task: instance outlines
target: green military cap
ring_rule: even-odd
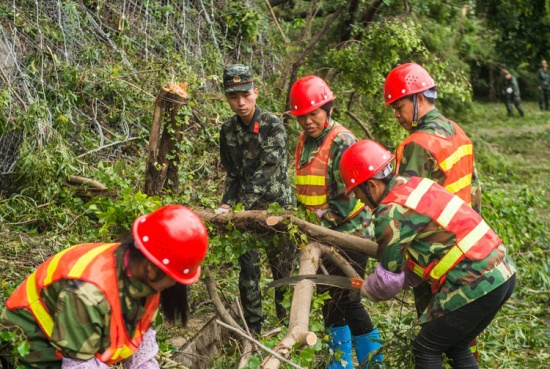
[[[242,92],[250,90],[253,86],[254,79],[253,78],[253,71],[251,67],[247,65],[241,64],[232,64],[227,66],[224,70],[223,77],[224,88],[226,93],[233,92]]]

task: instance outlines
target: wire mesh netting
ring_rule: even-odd
[[[169,74],[199,81],[201,91],[208,93],[219,91],[219,79],[223,66],[229,62],[254,63],[261,77],[277,62],[272,55],[264,55],[264,39],[255,37],[253,46],[246,42],[244,24],[228,22],[228,15],[242,20],[241,14],[254,14],[251,1],[189,0],[117,0],[113,1],[93,0],[70,1],[64,0],[15,0],[0,3],[0,102],[3,112],[0,128],[0,169],[3,174],[11,173],[16,169],[17,153],[23,139],[38,148],[57,134],[63,137],[76,158],[82,159],[93,153],[95,160],[119,155],[125,144],[138,138],[146,138],[151,112],[143,110],[151,107],[159,88],[158,79]],[[249,27],[258,27],[252,21]]]

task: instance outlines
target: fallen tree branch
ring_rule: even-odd
[[[251,337],[241,330],[234,327],[223,322],[219,320],[216,320],[217,323],[226,328],[251,341],[260,347],[267,352],[268,352],[273,355],[278,357],[280,360],[293,367],[299,369],[306,369],[306,368],[299,366],[284,358],[280,356],[264,345],[260,342]]]
[[[332,230],[322,226],[311,223],[287,213],[280,216],[272,216],[265,211],[255,210],[217,214],[203,209],[194,209],[195,213],[204,221],[210,223],[224,230],[229,222],[236,229],[243,231],[249,231],[261,235],[267,235],[275,233],[287,232],[289,228],[289,223],[296,225],[301,232],[307,235],[309,240],[318,242],[327,245],[335,246],[343,249],[357,252],[370,257],[375,257],[378,249],[377,243],[365,238],[358,237]]]
[[[107,187],[98,181],[83,177],[74,175],[70,175],[69,178],[69,183],[80,185],[86,185],[92,188],[98,189],[101,190],[107,190]]]
[[[315,333],[309,331],[309,318],[315,284],[310,280],[306,279],[297,283],[294,288],[289,319],[289,328],[287,333],[273,350],[278,354],[269,356],[261,363],[261,368],[266,369],[278,369],[280,366],[281,356],[285,358],[289,358],[293,348],[298,343],[302,346],[306,344],[313,345],[317,340]],[[321,255],[321,249],[318,243],[309,243],[300,250],[300,262],[299,275],[311,274],[315,274],[319,266]]]

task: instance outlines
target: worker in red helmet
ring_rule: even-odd
[[[151,325],[159,304],[167,321],[186,323],[188,315],[187,286],[194,283],[201,277],[201,263],[207,254],[208,242],[207,230],[199,217],[189,209],[180,205],[168,205],[135,220],[130,234],[117,243],[94,243],[77,245],[57,253],[39,266],[15,291],[8,299],[0,320],[3,328],[20,334],[20,339],[29,343],[29,353],[23,357],[11,356],[9,362],[3,359],[5,366],[21,366],[43,369],[103,369],[122,361],[126,369],[158,369],[156,334]]]
[[[364,281],[361,294],[373,301],[388,300],[396,295],[404,288],[415,286],[425,280],[430,286],[430,300],[419,320],[421,328],[412,345],[416,369],[443,369],[442,354],[451,360],[452,369],[479,368],[469,346],[470,342],[487,327],[514,290],[516,281],[516,267],[507,254],[506,248],[496,234],[474,210],[462,199],[430,179],[418,177],[395,177],[390,165],[394,157],[389,151],[374,141],[364,140],[354,144],[343,154],[340,164],[340,171],[347,191],[354,192],[355,196],[374,209],[375,240],[378,244],[377,258],[379,262],[374,272]]]
[[[384,88],[385,106],[391,105],[394,110],[394,116],[402,127],[411,133],[398,147],[396,151],[396,175],[417,176],[430,179],[443,186],[469,204],[479,213],[481,206],[481,190],[474,165],[474,153],[473,144],[458,124],[444,117],[434,104],[437,97],[437,86],[430,74],[419,64],[409,63],[400,65],[392,70],[386,78]],[[427,306],[430,298],[429,286],[425,283],[414,289],[417,311],[419,317]],[[471,347],[477,359],[477,344],[475,339]]]
[[[372,238],[371,211],[352,194],[347,194],[339,172],[339,163],[342,155],[357,139],[351,132],[332,119],[334,95],[324,80],[316,76],[306,76],[296,81],[290,92],[290,113],[295,116],[303,131],[299,136],[295,156],[296,191],[299,204],[316,214],[321,224],[328,228],[362,237]],[[378,329],[374,327],[370,317],[363,305],[359,296],[352,297],[347,290],[322,286],[318,286],[319,293],[329,291],[330,299],[325,301],[323,308],[324,324],[331,337],[329,345],[333,353],[340,351],[341,355],[332,356],[328,369],[352,368],[352,347],[355,346],[357,358],[362,368],[372,368],[375,364],[382,362],[383,357],[376,351],[381,347]],[[342,250],[342,255],[351,263],[360,276],[364,276],[367,257],[358,253]],[[345,275],[340,269],[328,260],[322,260],[329,274]]]

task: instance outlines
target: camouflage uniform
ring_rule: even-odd
[[[539,68],[537,75],[537,83],[539,87],[541,87],[539,98],[539,104],[540,110],[549,110],[550,108],[549,102],[550,98],[550,71],[547,69]]]
[[[470,346],[473,340],[488,326],[500,309],[509,298],[514,290],[516,281],[516,267],[507,254],[505,247],[497,237],[488,236],[483,242],[493,242],[489,255],[480,261],[467,257],[459,261],[452,269],[448,270],[439,290],[433,294],[430,302],[418,320],[422,326],[412,345],[415,359],[415,369],[442,368],[442,356],[443,352],[450,359],[454,368],[477,368],[478,365]],[[378,256],[380,263],[374,275],[369,276],[366,282],[367,290],[371,295],[375,291],[386,299],[391,297],[386,291],[391,290],[394,295],[397,290],[391,288],[416,284],[417,276],[410,271],[406,265],[408,254],[422,269],[441,259],[452,249],[456,250],[456,231],[447,231],[429,216],[418,212],[400,204],[409,199],[400,197],[399,203],[395,202],[382,203],[374,210],[375,236],[379,245]],[[475,219],[473,225],[467,213],[462,213],[461,224],[471,231],[468,237],[478,229]],[[388,186],[389,192],[410,180],[409,176],[390,179]],[[427,198],[425,203],[419,202],[426,208],[434,198]],[[378,290],[371,289],[377,280],[381,281]],[[416,205],[413,197],[411,207]],[[442,214],[434,209],[434,214]]]
[[[517,80],[515,76],[508,72],[503,73],[504,81],[504,87],[502,92],[504,97],[505,103],[506,108],[509,116],[513,115],[513,109],[512,105],[514,105],[522,118],[524,114],[520,104],[521,101],[520,92]]]
[[[266,210],[271,203],[278,203],[281,207],[292,206],[294,201],[288,178],[287,170],[288,166],[287,137],[284,125],[278,117],[256,105],[254,115],[249,125],[245,125],[237,114],[225,121],[220,133],[220,152],[221,162],[227,173],[222,203],[232,206],[241,202],[246,210]],[[261,322],[265,319],[261,303],[259,255],[255,249],[246,252],[238,259],[241,267],[239,282],[240,293],[246,321],[250,328],[259,333]],[[274,279],[285,277],[291,274],[295,255],[295,246],[285,237],[277,237],[266,251],[271,267]],[[225,92],[246,91],[253,87],[251,67],[238,64],[226,68],[224,74]],[[278,288],[274,291],[278,319],[283,319],[287,313],[281,303],[284,296],[284,289]]]
[[[342,154],[358,139],[346,131],[335,136],[334,141],[331,147],[326,178],[326,186],[328,194],[328,210],[321,219],[321,224],[326,227],[337,231],[361,237],[372,238],[374,233],[371,221],[371,213],[366,206],[358,215],[350,219],[346,220],[358,202],[353,193],[346,195],[346,188],[340,175],[339,166]],[[354,336],[365,335],[373,330],[373,325],[367,312],[361,304],[360,298],[351,297],[348,290],[323,286],[317,286],[318,292],[322,293],[328,290],[332,298],[324,302],[323,311],[326,327],[337,327],[345,325],[349,325],[351,331]],[[300,167],[309,163],[314,159],[327,135],[338,123],[331,119],[329,124],[320,135],[314,138],[307,136],[299,161]],[[362,278],[365,273],[367,257],[359,253],[347,251],[340,251],[343,255],[352,265]],[[345,275],[341,269],[326,260],[322,260],[330,274],[339,275]]]
[[[110,317],[111,308],[102,291],[94,284],[78,280],[61,280],[41,290],[41,297],[48,311],[55,312],[53,316],[55,323],[52,335],[48,340],[29,311],[25,309],[8,310],[4,309],[0,318],[1,324],[7,329],[22,329],[30,346],[30,353],[22,360],[21,364],[27,367],[44,368],[52,369],[61,368],[61,361],[56,355],[56,349],[60,351],[63,357],[80,360],[89,360],[98,352],[104,352],[110,345]],[[127,331],[131,337],[134,334],[138,323],[145,313],[143,301],[146,297],[158,293],[154,289],[143,283],[128,276],[124,263],[124,257],[127,247],[122,246],[116,251],[115,256],[122,311]]]
[[[394,273],[400,273],[405,267],[407,252],[412,254],[421,267],[426,267],[434,260],[441,259],[456,243],[456,238],[454,234],[444,230],[433,220],[427,216],[395,203],[380,204],[375,210],[374,215],[375,236],[379,246],[378,253],[381,265],[384,269]],[[508,280],[516,271],[516,267],[507,254],[505,246],[501,245],[482,260],[474,260],[464,259],[448,273],[446,278],[439,291],[432,299],[420,318],[420,323],[423,324],[460,308],[492,291]],[[389,184],[389,190],[399,185],[407,182],[408,178],[404,177],[392,178]]]
[[[431,179],[441,185],[445,182],[446,178],[437,161],[430,152],[420,145],[414,143],[410,143],[404,147],[403,157],[399,169],[398,175],[414,176]],[[416,127],[412,129],[411,133],[418,132],[424,132],[447,138],[454,135],[455,129],[452,123],[440,113],[439,109],[433,109],[423,116],[419,121]],[[417,314],[419,318],[428,306],[432,297],[430,283],[424,282],[414,288],[415,305],[417,310]],[[472,174],[471,193],[471,201],[472,207],[476,212],[481,213],[481,188],[475,166]],[[472,351],[476,352],[475,342]]]
[[[398,175],[415,176],[431,179],[441,185],[445,182],[446,178],[437,161],[432,154],[420,145],[413,142],[405,146],[401,163],[399,167],[399,171]],[[416,127],[412,129],[411,134],[415,132],[424,132],[447,138],[452,136],[455,132],[454,127],[450,121],[442,115],[438,109],[433,109],[422,117],[419,121]],[[472,206],[479,214],[481,211],[481,188],[475,166],[472,175],[472,187],[471,191],[472,197]]]

